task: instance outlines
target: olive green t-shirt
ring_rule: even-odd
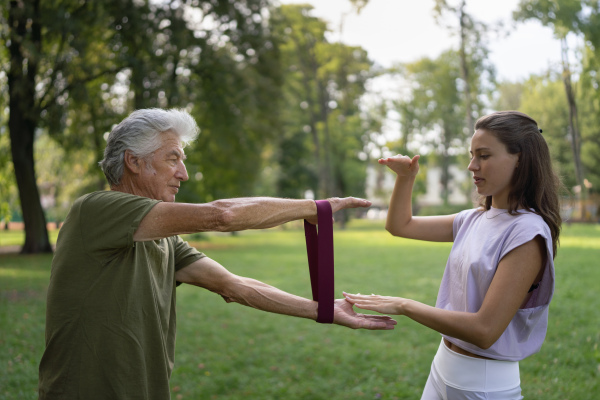
[[[170,399],[169,380],[173,366],[176,328],[175,301],[175,272],[205,256],[176,236],[154,241],[134,242],[133,236],[141,220],[159,201],[114,191],[89,193],[75,201],[60,231],[54,256],[47,298],[45,349],[39,368],[39,399],[129,399]]]

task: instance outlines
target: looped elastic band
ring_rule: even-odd
[[[334,263],[333,240],[333,223],[331,205],[327,200],[317,200],[318,234],[317,233],[317,227],[305,220],[304,223],[308,260],[313,300],[318,302],[318,312],[317,323],[333,323],[334,317]]]

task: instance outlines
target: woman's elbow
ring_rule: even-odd
[[[399,237],[408,237],[410,230],[410,226],[412,222],[412,218],[388,218],[386,221],[385,228],[388,232],[394,236]]]
[[[392,224],[386,223],[385,229],[392,235],[398,237],[402,237],[401,230],[397,227]]]
[[[483,327],[479,329],[475,337],[473,343],[477,346],[482,349],[488,349],[498,340],[502,333],[502,332],[498,333],[497,331],[490,327]]]

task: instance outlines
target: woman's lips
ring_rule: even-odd
[[[483,182],[485,180],[482,178],[474,176],[473,178],[474,180],[474,184],[477,185]]]

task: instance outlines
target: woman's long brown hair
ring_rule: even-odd
[[[560,213],[559,191],[562,186],[560,180],[553,169],[548,146],[535,120],[523,113],[515,111],[501,111],[481,117],[476,123],[475,130],[483,130],[490,133],[506,146],[508,153],[513,154],[520,154],[518,165],[512,179],[512,187],[508,197],[508,212],[515,216],[517,208],[523,208],[531,210],[542,217],[549,227],[551,232],[553,245],[553,257],[556,257],[562,221]],[[492,196],[481,196],[479,200],[480,206],[487,211],[491,208]]]

